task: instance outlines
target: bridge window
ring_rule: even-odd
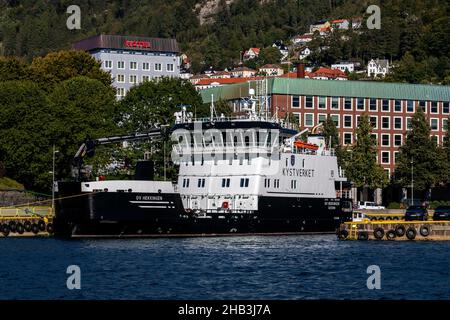
[[[295,180],[291,180],[291,187],[292,189],[296,189],[297,187],[297,181]]]
[[[280,183],[280,179],[274,179],[274,188],[279,188]]]
[[[189,188],[189,185],[190,179],[183,179],[183,188]]]
[[[264,187],[266,188],[270,188],[270,179],[265,179],[264,182]]]
[[[205,186],[205,180],[203,177],[202,179],[198,179],[198,188],[204,188]]]
[[[226,179],[222,179],[222,187],[225,188],[229,188],[230,186],[230,178],[224,178]]]
[[[249,178],[241,178],[240,182],[240,186],[241,188],[245,187],[245,188],[249,186]]]

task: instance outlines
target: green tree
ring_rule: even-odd
[[[269,47],[261,50],[260,54],[258,58],[258,64],[261,66],[267,64],[275,64],[279,63],[281,58],[281,54],[279,50],[275,47]]]
[[[449,164],[442,149],[437,147],[436,143],[430,138],[430,128],[425,115],[422,109],[418,108],[412,119],[412,129],[407,133],[405,144],[401,146],[395,173],[397,183],[404,187],[411,185],[411,173],[412,161],[414,168],[414,187],[419,190],[427,190],[445,180],[445,163]]]
[[[343,149],[340,142],[339,133],[335,123],[332,119],[330,115],[328,115],[326,120],[323,124],[323,134],[325,138],[326,145],[334,148],[336,155],[338,159],[338,163],[341,167],[345,165],[345,157],[347,152]]]
[[[56,84],[68,79],[78,76],[86,76],[86,77],[98,80],[107,86],[111,85],[112,81],[110,74],[101,69],[101,63],[88,53],[81,51],[70,50],[72,51],[62,51],[50,53],[44,57],[38,57],[33,60],[30,67],[31,79],[45,88],[49,89]]]
[[[28,76],[28,66],[25,62],[18,58],[14,57],[0,57],[0,81],[19,80],[26,79]]]
[[[362,187],[366,189],[368,188],[373,189],[385,187],[388,184],[389,180],[384,170],[377,162],[376,153],[377,155],[377,147],[376,142],[371,135],[372,128],[367,114],[363,114],[360,118],[359,126],[355,131],[355,136],[357,137],[355,145],[351,149],[351,153],[347,164],[345,167],[347,176],[358,188]]]

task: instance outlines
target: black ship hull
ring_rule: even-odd
[[[251,212],[210,212],[204,213],[184,210],[180,194],[176,193],[139,193],[115,192],[81,193],[80,183],[59,183],[58,199],[55,203],[56,208],[55,223],[55,234],[64,237],[122,237],[218,235],[288,233],[330,233],[335,232],[341,223],[350,219],[351,210],[344,210],[343,206],[350,204],[349,200],[337,199],[329,199],[282,197],[260,197],[258,206],[259,210]]]

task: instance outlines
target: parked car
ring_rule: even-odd
[[[434,210],[433,220],[450,220],[450,206],[439,206]]]
[[[379,206],[374,203],[376,202],[360,201],[358,204],[358,209],[361,210],[365,209],[368,210],[383,210],[386,208],[383,206]]]
[[[406,209],[404,220],[407,221],[421,220],[424,221],[428,220],[428,212],[426,208],[422,206],[411,206]]]

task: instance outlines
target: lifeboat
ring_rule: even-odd
[[[320,147],[315,144],[312,144],[301,141],[295,141],[294,144],[294,146],[298,148],[312,150],[317,151],[319,148]]]

